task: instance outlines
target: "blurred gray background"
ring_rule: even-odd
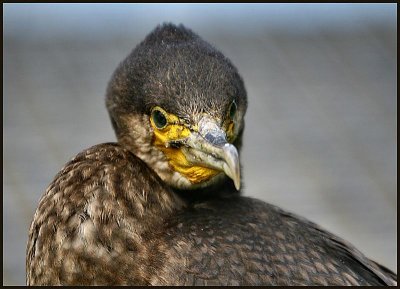
[[[397,272],[397,148],[397,24],[397,4],[256,4],[214,5],[104,4],[100,5],[86,4],[3,4],[3,130],[3,282],[7,285],[25,285],[25,253],[28,228],[39,199],[55,175],[67,161],[82,150],[96,144],[115,140],[104,102],[105,87],[116,65],[158,24],[169,21],[186,25],[218,48],[230,58],[244,78],[249,99],[242,164],[244,168],[244,194],[264,200],[306,217],[351,242],[369,257]]]

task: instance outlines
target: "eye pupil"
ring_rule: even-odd
[[[153,121],[157,128],[161,129],[165,127],[167,124],[167,120],[165,116],[162,112],[158,110],[154,110],[152,113],[152,117]]]
[[[229,115],[232,120],[235,116],[237,110],[237,106],[235,102],[234,100],[230,106]]]

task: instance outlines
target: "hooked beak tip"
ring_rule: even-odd
[[[239,155],[237,149],[232,144],[226,143],[223,147],[224,157],[225,163],[226,161],[226,165],[224,165],[224,171],[233,181],[236,189],[240,191],[240,187],[241,181],[240,172]]]
[[[239,180],[235,180],[234,182],[236,190],[239,191],[240,189],[240,184],[241,186],[240,182],[240,178]]]

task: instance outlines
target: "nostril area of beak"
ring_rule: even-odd
[[[220,146],[224,145],[227,141],[225,132],[218,126],[216,122],[212,120],[207,117],[203,117],[199,123],[199,132],[202,137],[211,144],[215,146]]]
[[[225,134],[209,132],[205,134],[204,138],[209,142],[214,145],[219,146],[221,146],[225,144],[226,143],[226,139]]]

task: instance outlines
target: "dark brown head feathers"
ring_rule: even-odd
[[[106,104],[111,117],[117,125],[120,121],[120,116],[126,114],[149,114],[151,108],[156,105],[160,106],[169,112],[190,120],[194,113],[205,111],[219,117],[225,113],[233,99],[244,116],[247,106],[247,100],[246,91],[242,79],[233,65],[225,56],[190,30],[181,25],[166,24],[158,27],[145,38],[128,56],[119,66],[114,73],[107,89]]]

